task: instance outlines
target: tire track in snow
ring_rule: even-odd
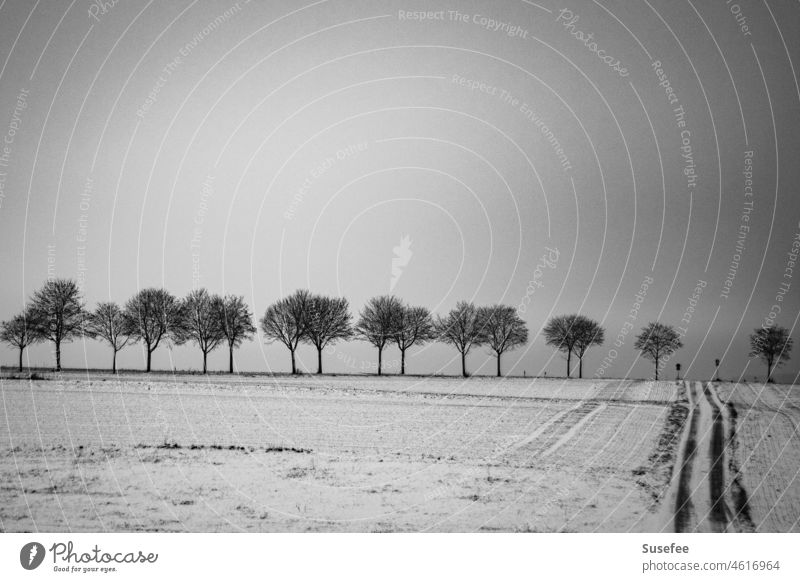
[[[688,433],[682,451],[682,461],[675,503],[674,532],[698,531],[725,532],[730,529],[731,513],[726,498],[726,471],[727,461],[726,450],[727,444],[725,412],[710,383],[687,382],[687,392],[691,403]]]
[[[504,454],[515,451],[524,446],[531,443],[537,439],[549,429],[569,414],[577,411],[586,403],[582,401],[572,407],[564,410],[558,413],[546,421],[529,435],[506,450]]]
[[[710,383],[706,383],[703,388],[704,394],[712,410],[712,423],[709,455],[711,464],[709,482],[711,501],[711,507],[707,517],[710,522],[711,530],[715,532],[724,532],[728,530],[731,513],[725,499],[726,488],[725,483],[726,451],[725,420],[722,409],[712,394],[713,389]]]
[[[547,457],[560,448],[570,440],[595,416],[607,408],[607,403],[602,403],[585,415],[554,443],[540,455],[543,458]]]
[[[681,449],[680,470],[675,501],[674,519],[674,531],[678,533],[688,530],[694,519],[694,507],[691,497],[692,488],[691,483],[693,468],[697,451],[697,433],[700,419],[699,404],[692,382],[686,382],[686,389],[690,404],[690,409],[688,423],[688,431],[686,439]]]

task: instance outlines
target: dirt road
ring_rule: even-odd
[[[690,404],[690,413],[687,430],[680,448],[680,455],[676,464],[675,488],[672,521],[668,529],[677,532],[724,532],[730,530],[731,514],[728,502],[729,491],[726,485],[727,418],[725,409],[718,397],[712,384],[697,382],[685,382]]]

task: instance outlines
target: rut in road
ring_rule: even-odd
[[[708,516],[711,525],[712,531],[719,532],[727,531],[730,519],[730,514],[725,498],[726,487],[725,482],[726,454],[726,448],[727,444],[725,432],[725,422],[722,409],[713,398],[711,383],[704,384],[703,392],[713,411],[713,422],[711,438],[711,450],[709,451],[711,463],[710,477],[709,481],[711,498],[711,508]]]
[[[675,499],[674,524],[675,531],[679,533],[688,530],[690,525],[693,520],[694,508],[691,497],[691,488],[692,472],[697,450],[697,435],[699,420],[699,405],[697,395],[694,391],[693,382],[685,382],[686,390],[690,405],[690,410],[688,422],[688,433],[678,461],[680,469],[677,492]]]

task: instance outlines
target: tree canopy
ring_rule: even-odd
[[[75,281],[68,279],[51,279],[46,282],[43,287],[36,291],[31,299],[29,312],[33,326],[34,333],[40,341],[53,341],[55,348],[56,370],[61,371],[61,344],[74,339],[83,335],[86,316],[80,290]]]
[[[11,320],[3,321],[0,325],[0,341],[1,341],[19,349],[19,355],[18,368],[21,373],[23,366],[23,352],[26,347],[38,341],[30,314],[24,312],[14,316]]]
[[[527,343],[528,339],[528,332],[527,325],[519,316],[515,308],[503,304],[480,308],[479,318],[481,321],[486,344],[497,358],[497,377],[501,376],[501,357],[507,351],[512,350]]]
[[[126,319],[122,310],[115,302],[101,302],[87,318],[86,332],[90,337],[104,339],[113,349],[112,364],[112,371],[116,373],[116,357],[118,352],[132,340],[132,330],[130,326],[130,321]]]
[[[182,302],[166,290],[158,288],[147,288],[141,290],[125,303],[124,314],[133,339],[144,343],[146,348],[146,372],[151,371],[151,364],[152,354],[163,341],[170,341],[177,345],[184,343],[187,339],[184,311]]]
[[[637,337],[634,345],[635,349],[641,351],[643,356],[654,362],[655,366],[655,380],[659,380],[659,374],[661,362],[666,358],[683,346],[679,335],[672,326],[656,322],[652,322],[642,329]]]
[[[382,352],[387,343],[394,338],[400,321],[403,305],[400,299],[392,295],[384,295],[370,299],[361,311],[355,330],[358,337],[374,345],[378,350],[378,356],[377,371],[378,375],[382,375]]]
[[[216,303],[217,315],[221,328],[229,347],[229,374],[234,372],[233,350],[241,345],[243,341],[251,339],[256,332],[256,328],[253,324],[253,315],[243,297],[229,294]]]
[[[433,319],[428,309],[424,307],[414,307],[402,305],[397,314],[397,321],[394,326],[393,333],[393,339],[401,353],[401,374],[405,374],[405,359],[406,351],[415,344],[420,345],[437,337]]]
[[[767,366],[767,382],[771,382],[774,369],[781,366],[786,361],[790,359],[790,353],[793,347],[793,341],[787,329],[779,326],[770,326],[756,329],[750,336],[750,357],[759,357],[764,361]]]
[[[438,339],[455,347],[461,355],[462,376],[467,378],[466,363],[466,356],[473,347],[485,344],[487,340],[486,334],[479,309],[471,302],[461,301],[445,316],[437,319],[436,327]]]
[[[305,334],[307,319],[307,312],[311,298],[311,293],[306,290],[299,289],[292,294],[280,299],[268,307],[260,322],[262,330],[268,342],[277,341],[283,344],[289,349],[291,356],[291,369],[293,375],[297,373],[295,353],[299,343]]]
[[[301,340],[316,347],[318,355],[318,374],[322,374],[322,353],[326,346],[331,345],[339,340],[349,338],[354,334],[351,325],[351,315],[349,311],[349,302],[345,299],[312,294],[307,305],[305,325]]]

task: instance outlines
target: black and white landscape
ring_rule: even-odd
[[[0,531],[511,532],[800,532],[800,373],[793,350],[799,316],[800,200],[800,81],[800,6],[795,2],[599,1],[595,2],[463,1],[169,2],[77,0],[71,3],[0,2],[0,413]]]

